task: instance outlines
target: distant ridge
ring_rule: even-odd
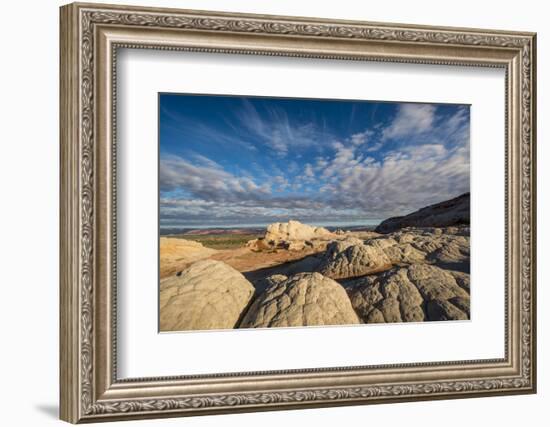
[[[383,221],[376,227],[375,231],[381,233],[389,233],[405,227],[442,227],[458,225],[470,225],[470,194],[469,192],[452,199],[448,200],[422,208],[414,212],[404,216],[392,217]]]

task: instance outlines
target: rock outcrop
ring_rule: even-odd
[[[335,279],[341,279],[361,276],[374,273],[391,267],[391,261],[382,249],[378,246],[366,244],[361,240],[353,237],[349,237],[343,240],[334,241],[329,244],[325,253],[317,269],[317,271],[326,276]]]
[[[269,245],[265,239],[263,238],[258,238],[250,240],[244,246],[248,248],[255,252],[261,252],[261,251],[273,249],[273,247]]]
[[[250,282],[246,280],[242,274],[221,261],[203,260],[195,263],[183,271],[161,282],[160,291],[160,331],[167,331],[223,329],[235,328],[254,295],[255,289]]]
[[[292,327],[373,323],[466,320],[470,318],[470,239],[469,218],[469,193],[455,199],[427,207],[404,217],[387,219],[373,232],[362,230],[331,232],[324,228],[311,226],[295,221],[271,224],[262,238],[251,241],[237,254],[263,260],[262,268],[248,270],[237,264],[247,277],[223,262],[203,259],[210,257],[228,261],[227,253],[206,248],[199,243],[181,239],[161,238],[161,255],[171,270],[168,278],[160,280],[160,327],[162,331],[278,327]],[[161,278],[169,273],[161,272]]]
[[[365,276],[349,284],[347,289],[353,307],[364,323],[412,322],[446,320],[468,320],[470,315],[470,297],[462,281],[465,277],[460,273],[454,273],[429,264],[413,264],[406,267],[395,267],[380,274]]]
[[[374,231],[384,233],[389,233],[405,227],[445,227],[457,225],[470,225],[470,193],[466,193],[450,200],[425,207],[408,215],[386,219]]]
[[[272,286],[280,283],[288,279],[288,277],[282,274],[275,274],[270,276],[269,276],[254,282],[254,284],[257,293],[261,293]]]
[[[449,227],[445,228],[406,228],[393,233],[368,240],[365,244],[377,247],[384,251],[392,264],[400,265],[418,263],[425,263],[434,264],[443,268],[465,272],[469,272],[470,248],[469,227]]]
[[[265,236],[265,240],[277,242],[278,241],[286,241],[309,240],[317,238],[325,238],[330,237],[334,234],[322,227],[314,227],[297,221],[291,220],[285,223],[275,223],[268,225]]]
[[[246,246],[255,251],[260,251],[268,249],[284,249],[294,251],[310,250],[315,251],[324,250],[330,239],[337,235],[322,227],[316,227],[301,223],[298,221],[291,220],[285,223],[274,223],[267,226],[266,232],[264,237],[248,241]]]
[[[188,266],[192,263],[211,256],[218,251],[205,247],[199,242],[181,238],[165,237],[160,237],[160,250],[161,266],[160,277],[165,278],[175,274]]]
[[[273,281],[273,285],[266,289],[253,303],[240,324],[241,328],[281,327],[302,326],[339,325],[359,324],[360,322],[351,304],[345,289],[335,281],[318,273],[300,273],[281,281],[282,277],[278,277]]]

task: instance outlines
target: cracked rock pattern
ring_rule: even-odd
[[[360,323],[344,288],[335,281],[318,273],[300,273],[279,282],[280,277],[276,279],[273,285],[257,297],[244,317],[240,327],[245,328],[333,325],[347,325]]]
[[[210,260],[203,260],[195,263],[183,271],[161,282],[160,291],[160,331],[179,330],[199,330],[235,328],[253,296],[256,288],[240,273],[228,265],[220,261]]]
[[[383,250],[393,264],[402,264],[425,263],[433,264],[446,269],[465,272],[469,272],[470,248],[469,227],[450,227],[445,229],[439,228],[407,228],[391,234],[370,239],[364,244],[374,246]]]
[[[465,273],[447,271],[436,266],[427,264],[412,264],[405,267],[395,267],[382,273],[363,277],[348,284],[348,292],[352,305],[363,322],[367,323],[396,322],[409,322],[445,320],[465,320],[469,319],[470,296],[465,287]]]
[[[326,251],[317,269],[317,271],[326,276],[335,279],[341,279],[360,276],[373,273],[390,267],[391,263],[390,259],[382,249],[375,245],[365,245],[362,240],[353,237],[349,237],[344,240],[331,242],[328,246]]]

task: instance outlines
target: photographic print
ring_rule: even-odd
[[[191,10],[74,3],[60,7],[60,220],[59,259],[60,419],[73,423],[98,422],[462,398],[528,394],[537,392],[536,120],[537,36],[534,32],[460,28]],[[472,225],[475,245],[470,249]]]
[[[159,327],[161,332],[283,327],[310,327],[383,323],[470,320],[470,105],[318,99],[159,93]]]

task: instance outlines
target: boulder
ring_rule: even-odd
[[[406,268],[395,268],[386,272],[377,275],[367,276],[351,284],[348,291],[352,305],[361,319],[368,323],[391,322],[416,322],[425,320],[425,315],[422,306],[424,299],[418,290],[408,278]]]
[[[444,268],[468,272],[470,271],[470,240],[469,236],[447,236],[446,240],[442,242],[441,246],[429,254],[427,259]]]
[[[246,245],[244,246],[255,252],[259,252],[264,250],[273,249],[267,243],[265,239],[263,238],[258,238],[247,241]]]
[[[427,302],[427,311],[429,320],[434,321],[459,320],[468,320],[469,316],[450,302],[446,300],[435,299]]]
[[[462,320],[469,319],[470,313],[470,300],[469,293],[457,282],[464,279],[461,273],[450,272],[432,265],[419,263],[404,267],[395,267],[387,271],[377,274],[363,277],[347,284],[347,289],[352,305],[359,316],[365,323],[392,322],[415,322],[427,320]]]
[[[267,289],[254,301],[240,324],[240,328],[287,327],[358,324],[360,322],[343,287],[332,279],[325,277],[318,273],[300,273],[282,281],[276,280],[274,284]]]
[[[303,224],[298,221],[291,220],[286,223],[274,223],[267,226],[267,230],[265,236],[265,240],[269,242],[275,242],[286,241],[286,242],[299,240],[303,241],[318,238],[327,238],[333,235],[330,231],[322,227],[315,227],[305,224]]]
[[[456,279],[450,272],[435,266],[424,264],[414,264],[407,268],[407,275],[409,280],[415,285],[426,301],[437,299],[443,300],[447,300],[457,296],[469,298],[469,294],[461,287],[457,283]]]
[[[392,232],[405,227],[443,227],[468,224],[470,223],[470,193],[465,193],[455,198],[425,207],[407,215],[403,216],[389,218],[382,222],[374,231],[384,233]]]
[[[452,227],[454,228],[408,228],[386,235],[367,240],[365,244],[375,246],[383,250],[393,264],[406,264],[427,263],[434,264],[440,267],[456,271],[469,272],[470,246],[469,228]]]
[[[391,267],[391,261],[382,249],[375,245],[364,244],[362,240],[353,237],[349,237],[343,240],[331,242],[328,246],[326,251],[317,268],[317,271],[326,276],[335,279],[340,279],[356,277],[365,275],[380,271]]]
[[[160,264],[160,276],[162,279],[171,276],[187,267],[192,263],[209,257],[218,251],[205,247],[199,242],[182,238],[166,237],[161,237],[159,240],[160,259],[162,260]]]
[[[249,304],[256,290],[249,281],[245,279],[243,275],[223,262],[212,260],[202,260],[193,264],[180,273],[162,281],[160,288],[160,331],[167,331],[225,329],[236,327],[244,311]]]
[[[298,221],[290,220],[289,222],[283,223],[275,223],[268,225],[264,237],[247,242],[246,246],[254,251],[259,251],[281,249],[292,251],[304,251],[317,252],[325,250],[326,246],[331,239],[337,237],[337,235],[322,227],[316,227],[301,223]]]
[[[254,282],[254,285],[257,293],[260,293],[272,286],[280,283],[288,279],[288,277],[282,274],[275,274],[270,276],[263,278]]]
[[[457,308],[466,314],[466,319],[470,319],[470,298],[461,297],[457,296],[457,297],[452,298],[448,301]]]
[[[399,264],[406,263],[410,264],[424,261],[426,257],[426,253],[415,248],[412,244],[408,243],[401,244],[397,244],[393,246],[388,246],[383,250],[389,259],[392,264]]]

